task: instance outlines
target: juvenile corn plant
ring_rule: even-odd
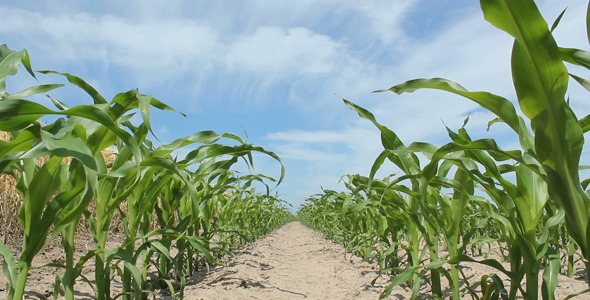
[[[188,276],[204,263],[217,263],[217,257],[238,246],[234,239],[219,241],[225,248],[214,248],[212,241],[221,228],[235,228],[236,235],[248,237],[248,242],[289,221],[292,216],[277,198],[260,194],[250,186],[253,181],[281,183],[284,175],[284,168],[277,154],[249,144],[236,135],[202,131],[158,147],[148,138],[152,130],[150,112],[152,108],[174,111],[171,107],[152,97],[134,90],[118,94],[109,102],[83,79],[70,74],[51,71],[38,71],[44,74],[63,76],[73,85],[83,90],[92,100],[93,104],[70,107],[60,100],[50,97],[57,110],[51,109],[25,98],[48,92],[62,85],[38,85],[10,95],[5,89],[6,77],[16,74],[21,64],[34,78],[27,51],[14,51],[2,44],[0,51],[0,130],[10,132],[10,139],[0,141],[0,172],[14,177],[23,200],[19,215],[24,232],[23,249],[17,259],[4,244],[0,243],[0,253],[4,258],[4,272],[9,281],[8,299],[23,299],[28,275],[32,269],[45,266],[32,266],[32,260],[43,248],[48,234],[60,234],[66,259],[64,264],[47,264],[63,268],[63,273],[57,277],[54,289],[56,297],[61,294],[67,299],[75,299],[75,283],[81,279],[91,285],[97,299],[144,299],[156,289],[167,288],[174,298],[182,298]],[[232,166],[243,159],[249,167],[253,166],[252,152],[270,155],[282,165],[279,181],[263,175],[233,176]],[[95,247],[79,258],[75,256],[77,228],[84,217],[87,221],[94,238]],[[125,240],[113,249],[107,248],[111,224],[118,213],[124,223]],[[184,147],[200,145],[183,159],[172,157],[174,152]],[[223,201],[228,191],[244,209],[233,210],[223,206],[234,204]],[[93,258],[95,267],[94,282],[83,275],[82,271]],[[63,117],[47,125],[38,123],[39,118],[53,115]],[[114,160],[105,159],[102,153],[107,149],[114,149],[117,154]],[[117,278],[122,282],[122,288],[115,292],[110,284]],[[246,227],[233,227],[227,223],[247,220]],[[141,118],[140,124],[131,123],[131,118],[139,110]],[[235,145],[219,144],[220,139],[232,141]],[[219,213],[225,209],[224,221],[220,222]],[[43,163],[37,161],[44,156]]]
[[[385,291],[383,296],[389,295],[392,288],[410,278],[412,283],[414,298],[419,294],[420,282],[418,276],[423,268],[430,269],[431,274],[429,279],[434,297],[443,297],[440,280],[442,276],[448,277],[453,289],[453,298],[459,298],[459,271],[456,265],[451,265],[450,273],[442,267],[443,257],[441,257],[439,244],[443,243],[448,252],[447,256],[454,257],[463,253],[469,239],[461,239],[461,235],[466,233],[461,229],[474,194],[474,185],[472,180],[469,176],[469,170],[457,168],[453,171],[454,161],[463,161],[469,158],[464,154],[460,152],[450,155],[443,160],[436,172],[428,172],[428,166],[422,169],[415,153],[421,153],[431,160],[431,165],[434,156],[440,149],[433,145],[421,142],[406,146],[402,143],[395,133],[377,122],[374,116],[364,109],[346,100],[345,103],[362,117],[371,121],[378,127],[381,132],[382,142],[385,149],[373,165],[366,189],[377,189],[372,187],[374,175],[387,158],[406,174],[398,177],[386,189],[407,195],[405,197],[395,196],[395,194],[382,192],[380,201],[384,206],[389,202],[398,199],[394,207],[397,216],[403,216],[408,227],[407,232],[409,246],[406,250],[410,256],[421,258],[411,262],[408,268],[402,269],[403,273],[397,277]],[[421,249],[429,249],[429,263],[425,265],[422,259]],[[451,198],[442,194],[442,187],[454,190]],[[409,179],[409,187],[399,183]],[[422,248],[421,241],[418,236],[426,243],[426,247]],[[453,178],[448,178],[452,170]],[[435,163],[440,162],[437,157]]]
[[[523,151],[505,152],[498,148],[492,140],[456,142],[441,148],[438,154],[440,158],[446,153],[468,150],[472,160],[482,165],[487,172],[479,175],[477,170],[462,166],[490,195],[509,217],[503,223],[511,228],[508,233],[513,236],[509,245],[512,267],[512,285],[509,297],[514,300],[521,276],[527,276],[527,287],[523,294],[528,299],[536,299],[538,287],[536,277],[541,267],[541,262],[547,253],[547,237],[562,218],[558,213],[547,220],[545,225],[541,224],[545,206],[551,197],[565,212],[568,231],[581,248],[584,257],[588,262],[588,211],[589,199],[582,187],[578,174],[579,164],[583,143],[584,121],[579,121],[565,99],[568,82],[568,73],[562,59],[573,59],[573,53],[581,53],[558,48],[545,21],[533,1],[510,1],[482,0],[481,4],[486,20],[515,37],[512,55],[513,79],[520,107],[525,116],[530,119],[533,133],[529,132],[522,118],[518,116],[510,101],[499,96],[484,92],[470,92],[458,84],[444,79],[437,78],[412,80],[388,89],[399,94],[425,88],[445,90],[466,97],[496,114],[499,121],[508,124],[518,135]],[[550,262],[546,265],[542,295],[547,299],[552,299],[556,284],[556,263]],[[516,173],[517,185],[501,178],[501,170],[496,167],[494,160],[512,159],[518,163],[511,171]],[[423,172],[432,174],[437,165],[431,163]],[[482,150],[499,157],[491,157],[474,151]],[[501,187],[495,187],[494,180],[498,181]],[[541,235],[537,237],[539,228],[543,228]]]
[[[115,132],[128,142],[131,136],[116,126],[112,119],[100,109],[92,106],[87,106],[61,111],[54,111],[33,102],[19,98],[60,87],[53,84],[50,88],[39,86],[14,94],[8,94],[3,90],[3,97],[0,101],[0,126],[2,130],[15,132],[15,138],[3,147],[1,172],[17,172],[19,176],[18,188],[23,196],[23,203],[19,215],[24,231],[23,249],[17,264],[10,264],[15,259],[9,258],[12,254],[3,247],[3,254],[7,262],[5,272],[11,283],[9,296],[18,299],[22,299],[29,271],[32,267],[32,260],[43,247],[51,226],[56,226],[56,232],[63,231],[63,242],[66,252],[66,275],[63,281],[66,286],[66,294],[69,299],[73,297],[71,278],[73,265],[71,249],[73,243],[72,228],[76,226],[85,207],[95,194],[99,168],[92,150],[88,146],[84,128],[70,123],[60,118],[56,123],[42,127],[36,120],[44,115],[69,115],[92,120]],[[2,61],[0,66],[4,72],[0,80],[4,84],[6,75],[15,75],[21,62],[30,72],[30,63],[26,51],[11,51],[2,45]],[[39,167],[35,159],[47,155],[53,156]],[[66,157],[73,157],[69,167],[62,161]]]
[[[501,255],[510,263],[506,269],[499,260],[485,259],[477,261],[493,267],[507,276],[511,282],[506,287],[498,275],[485,275],[479,282],[479,292],[470,284],[466,286],[468,294],[477,299],[515,299],[519,296],[529,299],[554,299],[560,265],[560,247],[556,241],[566,225],[567,232],[578,245],[588,269],[588,196],[584,190],[590,181],[580,179],[578,174],[584,134],[590,127],[590,116],[578,120],[565,98],[568,82],[568,74],[564,61],[589,68],[588,52],[578,49],[558,48],[551,33],[563,15],[549,28],[533,1],[481,0],[481,6],[486,20],[515,38],[512,55],[512,74],[522,118],[508,99],[486,92],[471,92],[454,82],[440,78],[411,80],[388,89],[399,94],[425,88],[445,90],[468,98],[498,116],[490,123],[505,122],[517,135],[521,148],[517,150],[502,150],[493,139],[472,140],[463,127],[457,133],[447,128],[451,142],[440,147],[420,142],[405,146],[396,134],[379,123],[370,112],[345,100],[346,104],[362,117],[371,121],[380,131],[384,150],[374,163],[368,179],[356,178],[351,191],[365,195],[366,199],[356,202],[344,194],[339,197],[347,200],[335,201],[327,194],[310,198],[300,213],[308,223],[332,236],[347,236],[345,226],[354,230],[350,235],[374,234],[362,226],[350,226],[355,223],[364,224],[369,217],[375,220],[375,227],[391,233],[384,243],[390,246],[382,255],[382,261],[389,261],[394,279],[383,295],[387,295],[393,287],[408,282],[417,298],[421,280],[428,280],[434,298],[444,297],[440,284],[442,276],[447,277],[452,287],[452,297],[456,299],[465,296],[459,291],[460,264],[476,261],[467,255],[468,250],[486,256],[483,245],[497,245]],[[372,177],[387,159],[403,172],[401,176],[391,176],[386,183]],[[400,247],[408,255],[399,263],[385,257],[398,253]],[[574,246],[565,250],[568,267],[571,274]],[[575,75],[570,76],[586,87],[589,81]],[[481,189],[488,198],[474,195],[475,188]],[[441,255],[439,244],[448,250],[448,255]],[[423,155],[427,160],[419,160],[417,154]],[[430,277],[425,276],[425,270],[430,270]],[[450,196],[443,194],[443,190],[451,192]],[[323,217],[312,216],[321,213]]]

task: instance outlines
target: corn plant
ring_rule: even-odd
[[[344,224],[355,224],[353,218],[367,220],[361,211],[369,212],[371,207],[377,208],[370,214],[374,220],[384,216],[387,230],[394,232],[399,223],[404,223],[404,235],[391,234],[389,248],[382,257],[397,253],[397,244],[406,249],[406,261],[393,268],[394,279],[382,296],[387,295],[394,286],[408,281],[413,290],[413,297],[417,297],[423,270],[430,270],[429,280],[434,298],[442,297],[439,276],[446,276],[453,287],[453,298],[461,297],[458,287],[461,262],[476,261],[465,253],[470,248],[483,255],[481,245],[495,243],[510,263],[508,270],[498,260],[486,259],[477,261],[493,267],[508,276],[511,283],[507,291],[497,274],[486,275],[481,280],[479,293],[469,284],[466,289],[472,297],[515,299],[519,294],[528,299],[553,299],[561,262],[556,237],[563,238],[563,223],[567,228],[567,232],[580,248],[586,264],[588,260],[588,197],[584,190],[589,181],[580,181],[578,172],[584,132],[588,131],[590,116],[578,120],[565,98],[568,81],[568,73],[563,61],[589,68],[588,53],[582,50],[557,47],[551,33],[563,15],[549,29],[533,1],[482,0],[481,4],[486,20],[515,37],[512,61],[513,77],[520,109],[530,121],[530,128],[509,100],[486,92],[471,92],[454,82],[440,78],[412,80],[388,89],[399,94],[425,88],[445,90],[465,97],[496,114],[498,118],[489,123],[504,122],[516,133],[521,145],[521,150],[503,150],[491,139],[472,140],[463,127],[457,133],[447,128],[451,142],[440,147],[419,142],[405,146],[393,132],[377,122],[371,113],[345,100],[346,104],[362,117],[371,121],[380,131],[384,150],[374,163],[369,178],[356,182],[354,193],[361,189],[368,199],[356,203],[319,201],[327,196],[313,198],[300,212],[314,226],[328,232],[341,232]],[[386,160],[392,161],[404,174],[390,178],[386,184],[372,177]],[[334,226],[320,225],[327,218],[311,217],[313,213],[327,213],[336,220]],[[442,240],[450,255],[440,257],[438,245]],[[570,273],[574,248],[570,245],[566,250]],[[418,251],[420,241],[425,242],[428,259],[424,259],[426,253]],[[473,195],[476,187],[482,190],[489,198]],[[576,75],[570,76],[587,87],[589,82]],[[426,164],[421,166],[418,153],[428,158]],[[451,189],[452,196],[443,195],[441,188]],[[361,226],[355,232],[372,234]],[[348,211],[351,219],[334,211]],[[469,224],[474,225],[472,230],[461,229]],[[450,270],[443,268],[441,261],[450,265]],[[541,286],[537,276],[543,272]],[[486,218],[481,221],[481,208]],[[341,199],[352,199],[342,194]],[[483,225],[492,225],[493,231]],[[401,244],[396,239],[406,240]],[[526,278],[526,287],[521,283]]]
[[[42,128],[35,120],[46,115],[68,115],[91,120],[104,126],[106,130],[111,131],[133,147],[135,154],[139,154],[137,145],[133,141],[130,134],[116,126],[115,122],[99,108],[94,106],[82,106],[61,111],[53,111],[39,104],[21,98],[49,90],[60,86],[53,85],[30,88],[16,94],[4,94],[0,102],[1,128],[7,131],[18,131],[13,141],[9,142],[2,156],[3,170],[15,170],[20,175],[18,187],[22,194],[24,203],[19,214],[25,233],[22,252],[17,265],[7,265],[8,277],[12,284],[8,294],[16,299],[22,298],[28,274],[34,256],[42,249],[51,226],[55,226],[57,232],[64,230],[63,241],[66,252],[66,274],[64,281],[68,298],[73,298],[72,268],[73,230],[79,221],[84,208],[95,194],[99,165],[92,150],[88,146],[87,136],[83,127],[61,119],[52,124]],[[30,63],[26,51],[8,51],[7,47],[3,46],[2,68],[4,76],[16,74],[21,61],[30,72]],[[35,159],[45,155],[53,156],[42,166],[37,166]],[[62,161],[66,157],[73,157],[69,167]],[[4,257],[12,254],[4,251]],[[5,84],[5,76],[1,82]]]
[[[429,263],[425,265],[422,259],[412,261],[407,268],[400,269],[404,272],[398,276],[386,290],[382,296],[388,295],[392,288],[410,278],[412,283],[414,298],[418,295],[420,286],[418,278],[419,271],[424,268],[431,270],[430,281],[434,297],[442,297],[442,288],[440,284],[440,278],[443,274],[448,277],[453,289],[453,297],[459,298],[459,271],[456,265],[452,265],[450,272],[441,267],[441,259],[439,245],[443,241],[450,256],[454,257],[463,253],[469,239],[461,244],[461,234],[465,234],[461,229],[474,193],[474,187],[467,170],[459,169],[454,171],[454,178],[447,178],[454,164],[453,160],[465,160],[464,154],[458,153],[447,158],[441,165],[436,174],[429,174],[422,171],[417,156],[413,153],[418,152],[431,158],[439,150],[436,146],[424,143],[415,143],[406,147],[399,139],[395,133],[377,122],[372,114],[364,109],[350,102],[345,100],[346,104],[358,113],[362,117],[371,121],[378,127],[381,132],[383,144],[386,150],[378,157],[372,169],[366,188],[383,190],[383,187],[372,187],[374,174],[387,158],[406,174],[396,178],[395,183],[410,179],[410,187],[398,184],[385,187],[391,191],[396,190],[408,196],[402,197],[390,193],[381,192],[382,197],[379,201],[384,204],[399,198],[393,208],[395,214],[391,213],[387,218],[397,218],[404,215],[403,219],[408,226],[407,233],[409,247],[405,249],[411,257],[421,257],[420,251],[421,247],[419,236],[423,238],[429,253]],[[454,189],[453,196],[449,197],[442,194],[441,187]]]
[[[11,140],[0,142],[0,172],[9,174],[18,179],[17,187],[24,199],[19,216],[25,233],[22,252],[17,259],[7,247],[0,243],[0,253],[4,258],[4,272],[10,283],[8,299],[23,299],[28,275],[32,269],[45,266],[32,266],[32,259],[43,249],[48,234],[61,234],[63,248],[66,258],[64,264],[51,263],[46,266],[62,267],[64,272],[58,276],[54,287],[55,295],[63,294],[66,299],[75,299],[74,284],[81,279],[91,285],[97,299],[144,299],[156,289],[167,288],[175,298],[180,298],[188,277],[204,263],[219,263],[216,258],[241,244],[231,239],[219,241],[226,248],[212,247],[212,240],[235,220],[248,221],[246,227],[235,227],[236,235],[246,237],[250,241],[293,219],[280,199],[271,196],[267,181],[281,183],[285,170],[281,163],[281,177],[277,180],[264,175],[233,176],[232,166],[242,159],[249,167],[253,166],[252,152],[258,152],[271,156],[280,163],[280,158],[274,153],[247,143],[236,135],[202,131],[158,147],[148,138],[152,130],[150,112],[152,108],[174,111],[170,106],[136,90],[118,94],[109,102],[97,90],[76,75],[51,71],[37,71],[44,74],[63,76],[73,85],[83,90],[92,100],[93,104],[70,107],[62,101],[49,96],[57,111],[23,98],[48,92],[63,85],[38,85],[13,94],[6,92],[6,77],[16,74],[21,64],[35,79],[27,51],[14,51],[3,45],[0,50],[0,129],[11,133]],[[74,256],[76,248],[75,237],[82,219],[88,221],[96,246],[79,259]],[[112,250],[106,247],[112,223],[118,213],[124,224],[125,240]],[[182,160],[172,154],[181,148],[200,145]],[[94,258],[94,282],[82,274],[83,268]],[[43,116],[63,116],[51,124],[43,125],[36,121]],[[116,149],[116,159],[108,162],[101,154],[107,148]],[[250,186],[254,180],[268,186],[264,196]],[[121,279],[122,287],[115,295],[111,288],[113,278]],[[245,209],[231,210],[232,203],[224,200],[234,197]],[[141,124],[132,123],[131,118],[140,111]],[[235,145],[220,144],[220,138],[233,141]],[[219,214],[222,209],[226,211],[220,223]]]
[[[588,197],[582,188],[578,173],[579,163],[583,142],[584,129],[565,99],[568,81],[567,70],[562,61],[562,53],[574,53],[558,48],[548,27],[533,1],[492,1],[482,0],[481,4],[486,20],[515,37],[512,56],[513,78],[521,110],[531,121],[532,133],[528,132],[523,120],[517,114],[510,101],[487,92],[470,92],[456,83],[440,78],[412,80],[388,89],[397,93],[412,92],[418,89],[429,88],[444,90],[466,97],[496,114],[499,121],[506,123],[517,133],[524,153],[501,151],[493,141],[468,141],[461,146],[451,144],[440,152],[448,153],[459,150],[480,149],[517,161],[520,165],[514,168],[517,178],[517,186],[502,179],[492,157],[486,157],[480,152],[474,159],[485,166],[487,174],[493,174],[494,180],[500,180],[502,188],[495,188],[492,181],[477,174],[475,169],[469,170],[472,177],[479,177],[478,181],[509,214],[514,208],[517,214],[510,218],[516,241],[511,243],[511,262],[524,260],[524,265],[512,265],[513,272],[523,268],[527,277],[526,298],[537,299],[536,274],[539,270],[541,261],[547,250],[545,246],[549,232],[543,231],[539,240],[536,235],[545,206],[550,196],[565,212],[568,231],[581,248],[583,256],[588,260]],[[549,263],[545,272],[542,297],[550,299],[556,286],[555,263]],[[510,297],[514,299],[520,275],[516,272],[513,279]],[[557,214],[542,227],[549,230],[560,222]],[[432,163],[430,168],[437,168]]]

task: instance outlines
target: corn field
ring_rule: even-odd
[[[446,128],[450,140],[440,146],[425,142],[404,143],[396,133],[380,123],[371,112],[346,99],[343,103],[377,128],[383,148],[368,173],[343,175],[344,191],[327,190],[307,198],[295,217],[289,212],[287,203],[271,193],[284,180],[285,170],[280,158],[272,151],[250,144],[236,134],[201,131],[166,144],[156,141],[150,116],[153,109],[184,115],[158,99],[135,90],[120,93],[108,100],[83,79],[69,73],[33,69],[28,52],[0,44],[0,226],[7,229],[0,236],[0,253],[5,277],[9,279],[8,299],[24,299],[30,272],[40,268],[60,268],[53,287],[54,298],[75,299],[75,284],[83,282],[91,287],[96,299],[147,299],[158,290],[166,289],[174,299],[182,299],[191,274],[220,262],[221,258],[296,218],[328,238],[344,245],[349,251],[379,265],[379,276],[390,280],[380,296],[385,299],[401,284],[410,288],[415,300],[426,285],[432,299],[555,299],[560,275],[588,277],[590,262],[590,199],[587,191],[590,180],[582,177],[585,134],[590,130],[590,116],[578,116],[570,106],[569,85],[578,83],[590,91],[590,82],[567,68],[590,69],[590,51],[558,46],[552,34],[564,13],[549,26],[533,0],[480,0],[485,20],[514,38],[511,63],[515,97],[510,99],[484,91],[471,91],[453,81],[441,78],[414,79],[377,92],[412,93],[426,88],[445,91],[470,100],[496,116],[488,124],[488,130],[501,125],[510,128],[518,147],[504,150],[494,138],[473,139],[466,128],[468,117],[461,128]],[[38,82],[38,74],[63,78],[88,96],[88,104],[71,106],[49,94],[65,84],[40,84],[9,94],[7,79],[24,70]],[[278,162],[279,179],[260,174],[243,174],[235,170],[240,163],[252,169],[255,155],[267,155]],[[58,238],[65,257],[64,261],[35,266],[32,260],[44,250],[50,238]],[[492,267],[495,271],[480,278],[467,277],[463,270],[468,262]],[[78,256],[77,236],[82,230],[92,237],[92,246]],[[20,236],[20,251],[8,248],[8,237]],[[384,167],[394,168],[398,173],[378,179],[376,173]],[[107,244],[118,230],[124,235],[115,248]],[[590,44],[590,2],[585,27]],[[50,108],[36,100],[46,95],[54,107]],[[590,288],[567,297],[588,296]],[[93,274],[82,272],[91,265]],[[42,117],[54,120],[42,124]],[[121,282],[116,289],[111,282]]]
[[[496,116],[488,126],[500,123],[508,125],[521,148],[507,150],[501,148],[495,139],[472,139],[464,126],[458,129],[446,128],[450,141],[440,147],[423,141],[405,145],[396,133],[380,123],[371,112],[349,101],[343,101],[362,118],[372,122],[380,132],[383,151],[376,159],[368,176],[350,175],[342,177],[348,192],[329,191],[309,197],[298,215],[307,224],[361,256],[380,263],[382,276],[391,276],[392,280],[381,296],[386,298],[397,285],[405,284],[411,288],[415,299],[423,285],[429,286],[432,298],[513,299],[553,299],[558,285],[558,273],[572,276],[580,270],[587,277],[590,255],[589,224],[590,200],[586,191],[590,180],[580,178],[580,170],[587,168],[580,163],[584,146],[584,135],[589,129],[590,116],[578,117],[568,104],[582,99],[569,99],[567,91],[571,79],[588,89],[588,81],[568,71],[566,63],[590,69],[590,53],[583,50],[559,47],[551,35],[564,13],[549,27],[533,1],[481,0],[485,20],[514,38],[511,64],[516,101],[483,91],[469,91],[458,83],[440,78],[411,80],[377,92],[411,93],[423,89],[436,89],[456,94],[476,103]],[[480,278],[467,278],[461,270],[467,262],[486,265],[498,271]],[[400,173],[381,179],[375,178],[376,171],[391,162]],[[587,18],[587,30],[590,43],[590,13]],[[500,255],[498,259],[491,255],[496,249]],[[461,289],[462,282],[467,282],[467,288]]]
[[[157,289],[166,288],[173,298],[181,298],[189,276],[199,269],[215,263],[230,251],[275,229],[293,218],[285,202],[269,193],[283,179],[284,169],[279,157],[274,153],[250,144],[233,134],[204,131],[158,146],[150,138],[152,131],[150,111],[156,109],[174,112],[168,105],[136,90],[120,93],[109,101],[83,79],[70,74],[51,71],[34,71],[27,50],[15,51],[2,44],[0,50],[0,128],[2,135],[0,142],[0,213],[6,241],[8,235],[22,235],[21,252],[15,255],[2,241],[0,245],[4,274],[9,281],[8,299],[24,299],[29,274],[34,268],[57,267],[62,270],[55,280],[53,296],[75,299],[75,281],[83,281],[90,285],[97,299],[145,299]],[[37,80],[38,73],[65,77],[72,86],[79,88],[88,94],[89,104],[72,106],[47,94],[63,84],[41,84],[10,94],[7,89],[7,78],[18,73],[22,68]],[[233,167],[240,162],[252,168],[254,152],[275,158],[281,171],[278,180],[262,174],[239,174]],[[64,262],[39,266],[33,265],[33,260],[44,248],[49,237],[58,237],[65,256]],[[93,238],[93,246],[81,257],[75,255],[77,233],[82,225]],[[120,226],[125,237],[116,248],[106,246],[113,233],[113,226]],[[27,98],[46,94],[56,106],[52,109]],[[91,264],[95,272],[90,276],[81,271]],[[38,120],[53,116],[56,120],[44,125]],[[123,285],[115,291],[112,287],[112,280],[119,280]],[[183,158],[178,154],[180,149],[189,149]],[[261,193],[255,187],[264,187]]]

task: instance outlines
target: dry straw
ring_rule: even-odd
[[[22,231],[18,219],[18,212],[22,202],[22,199],[16,189],[16,180],[12,175],[6,174],[0,174],[0,228],[4,229],[0,232],[0,237],[4,243],[10,242],[10,239],[22,236]],[[4,131],[0,131],[0,140],[10,140],[12,137],[10,133]]]
[[[6,244],[14,244],[15,241],[19,241],[22,237],[23,231],[18,218],[18,213],[22,203],[22,198],[16,188],[17,182],[13,175],[1,173],[0,176],[0,228],[4,229],[0,233],[0,241]],[[116,149],[108,148],[102,151],[106,164],[112,164],[115,160],[118,153]],[[123,231],[121,218],[117,216],[112,227],[112,231]],[[8,132],[0,131],[0,140],[9,141],[13,136]],[[42,165],[47,161],[49,157],[41,157],[37,159],[37,164]],[[89,206],[89,211],[94,212],[95,204],[93,201]],[[83,221],[84,225],[79,228],[84,231],[88,229],[88,225]],[[65,158],[65,162],[69,164],[72,158]]]

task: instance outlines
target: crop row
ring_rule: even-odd
[[[570,77],[588,89],[588,80],[569,73],[565,62],[590,69],[590,52],[557,46],[552,34],[563,13],[550,29],[533,0],[481,0],[481,7],[486,20],[514,38],[511,63],[516,102],[488,92],[468,90],[455,82],[439,78],[410,80],[387,90],[400,94],[425,89],[435,89],[450,92],[472,101],[497,116],[488,125],[502,123],[512,130],[521,148],[509,150],[502,149],[494,138],[472,139],[464,126],[456,130],[446,128],[451,141],[441,146],[420,142],[405,145],[396,133],[378,122],[373,114],[359,106],[345,100],[346,104],[363,118],[373,123],[380,132],[384,150],[376,159],[369,176],[351,175],[344,177],[348,192],[327,191],[309,198],[298,214],[308,225],[345,244],[352,250],[381,264],[382,275],[392,275],[392,282],[382,294],[386,297],[396,285],[405,284],[412,288],[414,297],[418,297],[422,284],[428,283],[433,297],[460,299],[467,295],[475,299],[554,299],[560,271],[572,277],[577,255],[581,256],[587,273],[590,256],[590,199],[586,191],[589,181],[580,179],[579,170],[586,168],[580,164],[584,143],[584,134],[590,130],[589,116],[578,118],[570,106],[567,93]],[[494,273],[473,281],[462,275],[462,263],[476,262],[496,269],[506,280]],[[377,171],[387,162],[392,163],[399,174],[380,180],[374,178]],[[500,258],[485,258],[492,247],[502,250]],[[461,280],[468,282],[466,292],[461,290]],[[590,13],[586,23],[590,41]],[[443,278],[447,280],[450,289],[443,288]],[[516,103],[522,113],[517,113]]]
[[[64,271],[55,277],[54,295],[75,299],[75,282],[84,281],[91,286],[97,299],[144,299],[156,289],[167,289],[174,298],[181,298],[188,279],[198,268],[218,262],[219,258],[244,242],[248,242],[282,225],[292,217],[284,202],[268,192],[281,181],[284,173],[279,157],[270,151],[247,143],[240,136],[204,131],[158,146],[149,139],[152,132],[150,113],[152,109],[174,111],[171,107],[153,97],[134,90],[117,94],[110,102],[82,79],[71,74],[48,71],[33,71],[27,51],[15,51],[0,45],[0,130],[8,134],[7,140],[0,140],[0,173],[11,177],[21,201],[18,216],[23,231],[22,250],[17,256],[5,245],[0,242],[0,253],[3,257],[4,273],[9,280],[8,299],[23,299],[31,269],[57,267]],[[7,78],[16,74],[23,66],[36,80],[39,73],[65,77],[73,86],[81,89],[91,98],[91,104],[71,106],[48,95],[55,108],[51,109],[27,98],[36,98],[64,85],[61,84],[41,84],[10,94],[6,88]],[[277,180],[261,174],[241,174],[233,169],[238,161],[252,167],[254,152],[275,158],[281,166],[281,177]],[[34,266],[33,259],[43,250],[49,235],[59,236],[65,256],[65,262]],[[76,256],[76,233],[82,222],[88,225],[94,243],[83,256]],[[112,235],[111,229],[115,217],[123,223],[124,238],[115,248],[106,246]],[[122,287],[112,291],[113,279],[122,282]],[[90,265],[95,269],[91,276],[81,271]],[[38,120],[52,117],[56,120],[48,124],[41,124]],[[115,158],[105,159],[104,151],[112,152]],[[255,187],[263,187],[264,191],[258,192]]]

